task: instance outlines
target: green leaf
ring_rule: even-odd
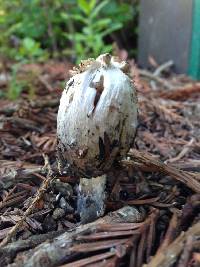
[[[13,84],[9,87],[8,91],[7,96],[10,100],[14,100],[18,98],[21,93],[23,88],[22,87],[20,84]]]
[[[35,41],[31,38],[27,37],[23,39],[23,46],[26,50],[30,51],[34,48],[35,44]]]
[[[117,30],[121,29],[123,25],[120,23],[116,23],[116,24],[102,32],[101,35],[103,37],[104,37]]]
[[[94,27],[92,28],[98,31],[104,29],[108,27],[110,27],[111,21],[111,19],[107,18],[98,20],[94,23],[93,23],[92,27]]]
[[[90,11],[91,11],[90,6],[90,4],[86,1],[88,0],[78,0],[78,5],[83,12],[87,15],[89,15]]]
[[[107,0],[105,0],[101,2],[92,10],[91,16],[90,14],[90,18],[94,19],[95,18],[98,16],[102,8],[106,6],[107,5],[109,1]]]
[[[80,14],[72,14],[70,17],[70,18],[75,20],[77,21],[84,22],[82,23],[87,24],[88,21],[89,20]]]
[[[96,0],[90,0],[89,7],[90,5],[90,11],[92,11],[96,4]]]
[[[61,18],[64,18],[62,19],[66,20],[70,19],[70,15],[65,12],[61,12],[60,14]]]

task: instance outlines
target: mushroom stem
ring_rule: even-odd
[[[80,215],[81,223],[87,223],[93,221],[99,217],[104,215],[105,207],[105,203],[106,195],[105,191],[106,183],[106,175],[102,175],[94,178],[89,179],[87,178],[81,178],[80,181],[78,191],[78,195],[77,208],[78,212]]]

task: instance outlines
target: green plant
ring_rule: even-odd
[[[21,45],[19,48],[19,54],[16,55],[16,60],[22,60],[26,59],[30,60],[39,59],[45,59],[48,57],[46,51],[42,50],[40,47],[40,43],[29,37],[26,37],[22,40]]]
[[[134,11],[135,7],[129,1],[111,0],[44,0],[15,0],[11,1],[0,1],[0,28],[1,32],[0,39],[0,53],[18,61],[26,60],[31,61],[39,60],[44,61],[50,56],[61,56],[66,55],[79,61],[82,57],[94,57],[103,52],[110,51],[113,40],[118,41],[115,33],[127,25],[127,22],[132,20],[134,16]]]
[[[39,8],[38,3],[39,5],[39,0],[32,0],[30,1],[26,0],[22,1],[18,0],[11,1],[2,1],[0,4],[0,20],[1,24],[0,28],[2,33],[0,37],[0,46],[1,44],[0,52],[3,52],[3,54],[15,60],[19,61],[23,61],[42,60],[43,58],[47,59],[47,54],[45,50],[41,48],[41,36],[45,34],[45,30],[46,26],[42,21],[42,13]]]
[[[14,64],[12,67],[11,74],[11,78],[9,82],[8,87],[7,97],[12,100],[16,100],[14,99],[18,98],[22,91],[24,86],[24,83],[18,80],[17,78],[17,74],[19,66],[19,64]]]
[[[23,91],[29,92],[28,93],[28,97],[31,99],[33,99],[35,95],[35,86],[34,88],[35,73],[30,71],[29,72],[25,72],[22,76],[20,69],[23,65],[23,63],[16,63],[18,64],[13,64],[11,70],[11,78],[8,84],[8,88],[6,96],[8,99],[13,100],[17,99]]]
[[[17,65],[13,64],[7,97],[14,99],[18,97],[23,90],[33,91],[27,83],[27,79],[18,79],[17,69],[20,64],[38,61],[45,61],[51,57],[58,57],[63,60],[65,57],[78,63],[82,58],[95,57],[102,53],[112,51],[112,42],[116,42],[120,47],[124,47],[130,51],[134,48],[131,42],[131,47],[126,47],[126,43],[129,39],[127,32],[128,27],[128,32],[134,32],[137,27],[127,22],[132,22],[135,15],[136,6],[134,5],[132,0],[123,1],[119,0],[27,0],[13,0],[11,1],[0,1],[0,60],[3,56],[4,61],[8,58],[17,63]]]
[[[74,44],[74,51],[77,62],[78,62],[85,57],[91,57],[89,56],[97,57],[100,53],[109,52],[112,50],[112,44],[105,44],[104,38],[113,32],[121,28],[124,25],[120,22],[114,21],[110,18],[106,17],[100,17],[102,9],[107,6],[108,6],[109,2],[108,0],[105,0],[98,3],[96,0],[92,0],[88,1],[84,0],[78,0],[78,6],[81,12],[74,14],[70,14],[62,13],[61,16],[67,20],[70,20],[81,23],[82,26],[80,31],[73,33],[68,33],[66,32],[62,34]]]

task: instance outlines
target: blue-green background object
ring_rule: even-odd
[[[192,27],[192,33],[190,51],[190,58],[189,63],[188,74],[194,78],[200,80],[200,0],[193,0],[193,8]]]

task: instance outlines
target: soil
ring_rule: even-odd
[[[18,82],[25,81],[27,85],[23,90],[20,98],[14,101],[4,98],[0,98],[0,194],[1,198],[0,207],[0,266],[128,266],[137,267],[174,266],[178,267],[191,266],[200,266],[200,83],[192,80],[184,75],[177,75],[165,69],[162,73],[138,69],[130,59],[132,76],[138,91],[139,113],[139,122],[137,134],[134,146],[125,158],[116,163],[115,167],[108,175],[106,207],[105,216],[89,224],[82,225],[77,210],[77,190],[80,177],[76,177],[66,168],[65,172],[61,175],[58,170],[56,162],[56,119],[59,101],[65,82],[69,77],[68,71],[73,65],[68,62],[59,62],[53,61],[43,64],[38,63],[21,65],[16,78]],[[0,87],[3,95],[8,89],[12,79],[10,71],[11,63],[8,63],[6,69],[2,70],[2,75],[7,79],[0,79]]]

